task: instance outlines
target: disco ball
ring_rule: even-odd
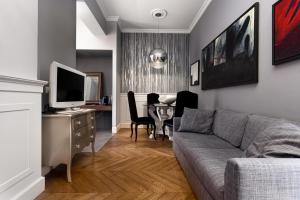
[[[155,49],[150,52],[149,59],[151,67],[158,69],[160,69],[164,67],[166,65],[168,57],[166,51],[165,51],[162,49]]]

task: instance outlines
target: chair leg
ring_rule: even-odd
[[[165,132],[166,124],[164,124],[162,128],[163,133],[163,137],[162,140],[164,141],[165,136]]]
[[[153,136],[156,141],[156,126],[157,125],[153,124],[154,129],[153,132]]]
[[[149,124],[147,124],[147,133],[149,137]]]
[[[137,140],[137,134],[138,128],[138,124],[136,124],[135,127],[135,143]]]
[[[131,122],[131,137],[130,135],[131,139],[133,135],[133,124],[135,123]]]

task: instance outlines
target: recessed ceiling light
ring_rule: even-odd
[[[151,13],[152,17],[156,18],[163,19],[167,16],[167,11],[164,9],[157,8],[152,10],[151,9]]]

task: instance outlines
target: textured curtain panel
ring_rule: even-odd
[[[144,33],[122,33],[122,87],[121,91],[125,93],[131,90],[137,93],[148,93],[152,92],[163,93],[175,93],[179,91],[188,89],[189,79],[189,34],[166,34]],[[150,67],[148,58],[150,51],[154,48],[163,48],[168,54],[168,63],[163,69],[155,69]]]

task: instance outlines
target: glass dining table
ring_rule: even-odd
[[[170,119],[173,115],[175,104],[168,105],[168,104],[159,103],[157,104],[153,104],[148,106],[147,104],[143,106],[147,106],[148,107],[149,115],[155,120],[156,128],[156,135],[163,135],[162,127],[165,120]],[[166,129],[166,135],[169,136],[169,140],[173,141],[172,140],[172,131]],[[149,137],[151,140],[153,137],[153,133],[151,133]]]

